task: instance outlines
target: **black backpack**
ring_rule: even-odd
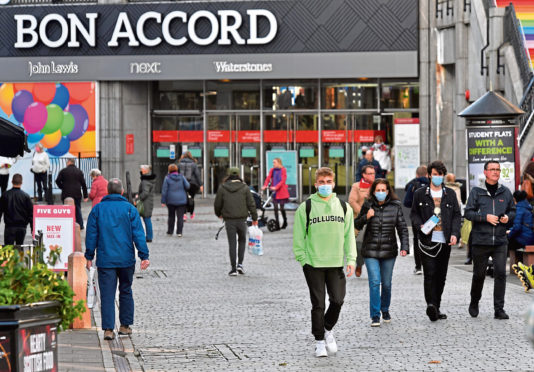
[[[414,194],[416,190],[420,189],[419,188],[428,186],[428,184],[423,182],[421,182],[416,179],[415,178],[411,186],[407,191],[404,197],[403,204],[406,208],[412,208]]]
[[[308,234],[309,227],[310,221],[310,216],[312,204],[312,202],[311,198],[309,198],[305,201],[306,205],[306,237]],[[343,217],[345,217],[347,210],[347,203],[343,201],[342,201],[338,198],[339,201],[343,209],[344,214]]]

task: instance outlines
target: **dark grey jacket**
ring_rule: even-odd
[[[144,213],[140,216],[148,218],[152,216],[153,209],[154,205],[154,198],[153,196],[155,188],[156,178],[155,174],[141,175],[141,182],[139,186],[138,197],[143,202],[144,208]]]
[[[409,253],[409,235],[406,223],[403,214],[401,202],[397,200],[392,201],[388,198],[383,205],[379,205],[374,196],[364,203],[364,205],[354,224],[356,229],[362,230],[364,225],[367,225],[362,246],[362,254],[364,258],[373,258],[384,259],[397,257],[398,252],[398,248],[395,229],[400,237],[401,245],[401,250],[405,250]],[[374,209],[376,215],[367,221],[367,213],[370,208]]]
[[[179,173],[183,175],[187,179],[189,183],[198,186],[202,186],[202,182],[201,178],[200,171],[195,161],[188,158],[183,158],[178,162]]]
[[[473,187],[470,193],[464,213],[465,218],[472,221],[472,226],[471,237],[473,245],[484,245],[495,246],[507,244],[507,235],[506,237],[507,224],[500,223],[495,227],[486,220],[488,214],[499,216],[506,214],[509,218],[509,222],[512,222],[515,217],[516,208],[514,203],[512,194],[508,188],[500,184],[493,198],[485,187]]]
[[[256,221],[258,217],[255,203],[249,188],[245,183],[238,179],[228,180],[220,186],[217,192],[214,207],[215,215],[224,219],[247,219],[249,212],[252,216],[252,220]]]

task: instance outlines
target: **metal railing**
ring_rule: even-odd
[[[504,42],[508,42],[512,46],[520,72],[522,82],[526,94],[527,92],[527,87],[531,80],[533,73],[531,68],[529,56],[526,47],[525,38],[519,21],[517,18],[514,6],[511,3],[506,9],[504,20],[504,25],[503,29],[504,35]]]
[[[534,74],[530,80],[524,92],[524,94],[519,106],[526,113],[518,119],[519,130],[520,134],[518,139],[519,141],[519,145],[521,146],[525,139],[532,126],[533,121],[534,107]]]

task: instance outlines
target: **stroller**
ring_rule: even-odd
[[[278,230],[277,229],[276,219],[269,219],[265,216],[265,212],[266,208],[271,202],[272,196],[269,196],[268,200],[263,201],[261,194],[256,191],[254,187],[250,186],[250,190],[254,199],[256,205],[256,209],[260,210],[262,214],[259,214],[258,221],[258,226],[261,227],[267,226],[267,229],[271,232]],[[247,225],[251,227],[252,221],[251,216],[247,220]]]

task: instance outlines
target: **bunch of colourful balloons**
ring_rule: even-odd
[[[40,142],[52,156],[62,156],[71,150],[71,144],[80,139],[89,130],[89,114],[82,104],[92,95],[94,100],[94,83],[85,83],[5,83],[0,86],[0,108],[9,116],[13,115],[14,119],[23,126],[28,135],[28,142],[33,143]]]

